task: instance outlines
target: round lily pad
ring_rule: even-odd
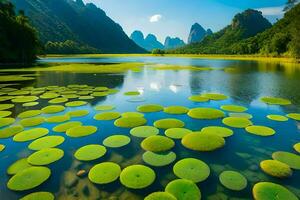
[[[142,141],[141,146],[144,150],[148,151],[157,152],[161,152],[169,150],[175,146],[175,142],[171,139],[167,137],[163,136],[155,135],[146,138]]]
[[[232,136],[234,132],[231,129],[223,127],[217,126],[207,126],[209,127],[205,127],[201,129],[201,134],[212,134],[217,135],[223,137],[227,137]]]
[[[290,113],[286,115],[287,117],[295,120],[300,121],[300,113]]]
[[[252,119],[253,117],[251,114],[247,113],[229,113],[228,115],[231,117],[237,117],[249,119]]]
[[[294,151],[297,151],[299,154],[300,152],[300,142],[296,144],[292,147],[296,150]],[[1,135],[1,134],[0,133],[0,135]]]
[[[54,200],[54,198],[55,198],[53,194],[49,192],[36,192],[29,194],[21,198],[20,200],[42,200],[40,199],[45,200]]]
[[[73,137],[75,138],[87,136],[93,134],[97,131],[97,127],[93,126],[78,126],[71,128],[66,131],[66,133],[69,137]]]
[[[52,130],[56,132],[65,132],[69,129],[83,125],[82,124],[82,122],[76,121],[71,121],[69,122],[68,122],[55,126]]]
[[[45,167],[38,167],[34,166],[25,169],[19,172],[9,179],[8,184],[7,182],[7,187],[12,190],[17,191],[22,191],[31,189],[36,187],[40,185],[46,181],[50,176],[51,172],[49,168]]]
[[[201,95],[193,95],[195,96],[191,96],[188,98],[190,101],[197,102],[205,102],[209,101],[209,98],[205,97]]]
[[[217,93],[206,93],[202,94],[202,96],[207,98],[211,100],[216,100],[216,101],[220,100],[224,100],[228,98],[226,95]]]
[[[189,113],[188,111],[188,116],[195,119],[216,119],[225,117],[225,113],[222,111],[217,109],[211,108],[192,108],[194,109],[190,109]]]
[[[27,127],[37,126],[45,122],[45,119],[42,117],[37,117],[33,118],[26,118],[21,120],[20,123],[22,126]]]
[[[15,121],[15,119],[13,118],[0,118],[0,128],[6,126],[13,124]]]
[[[74,155],[77,160],[84,161],[89,161],[97,159],[105,155],[106,151],[107,151],[105,147],[101,145],[91,144],[92,145],[87,145],[80,148],[76,151]]]
[[[266,173],[272,176],[279,178],[284,178],[289,177],[292,175],[292,171],[290,167],[286,164],[282,162],[275,160],[265,160],[260,163],[260,165],[261,169]]]
[[[118,112],[105,112],[103,113],[99,113],[94,116],[94,119],[97,120],[102,120],[104,121],[113,120],[118,118],[122,115]]]
[[[11,115],[13,113],[10,111],[0,111],[0,118],[7,117]]]
[[[40,150],[30,155],[27,159],[28,163],[34,165],[47,165],[59,160],[64,156],[64,151],[60,149],[56,148],[47,148]]]
[[[144,117],[144,114],[137,112],[124,112],[126,113],[122,113],[121,116],[124,117]]]
[[[288,118],[284,116],[280,115],[267,115],[267,118],[274,121],[285,122],[283,121],[288,121]]]
[[[98,184],[107,184],[113,182],[119,178],[121,172],[121,168],[118,164],[111,162],[105,162],[95,165],[94,168],[93,166],[89,172],[88,177],[91,182]]]
[[[189,180],[183,179],[179,179],[172,181],[166,185],[165,191],[171,194],[178,200],[200,200],[201,198],[201,194],[200,190],[195,183]]]
[[[146,196],[144,200],[177,200],[173,195],[167,192],[156,192],[152,193],[147,196]]]
[[[31,107],[35,106],[39,104],[39,102],[30,102],[26,103],[23,103],[22,106],[25,107]]]
[[[59,123],[64,122],[70,120],[70,116],[68,115],[60,115],[56,116],[52,116],[46,119],[46,122],[51,123]]]
[[[70,107],[77,107],[82,106],[87,104],[87,102],[85,101],[71,101],[73,102],[69,102],[65,104],[65,106]]]
[[[110,136],[105,139],[104,138],[103,144],[104,146],[112,148],[119,148],[125,146],[130,143],[131,140],[130,137],[123,135],[113,135],[111,136]]]
[[[234,171],[224,171],[219,175],[219,179],[222,185],[231,190],[238,191],[245,189],[247,186],[247,180],[243,175],[238,172]]]
[[[156,177],[155,172],[150,168],[143,165],[132,165],[123,169],[120,175],[120,180],[122,184],[126,187],[134,189],[140,189],[145,188],[151,185],[154,181]]]
[[[208,165],[202,161],[194,158],[188,158],[178,161],[173,167],[173,171],[176,176],[183,179],[187,179],[192,181],[196,183],[201,182],[205,180],[209,177],[210,173],[210,169]]]
[[[127,91],[129,92],[125,92],[124,95],[129,96],[133,96],[140,95],[140,92],[138,91]]]
[[[147,120],[145,118],[141,117],[122,117],[120,118],[116,120],[115,119],[114,125],[118,127],[125,128],[132,128],[136,127],[141,126],[147,123]]]
[[[298,169],[299,171],[300,167],[300,156],[293,153],[286,152],[280,151],[276,152],[275,151],[272,155],[272,158],[275,160],[277,160],[284,163],[288,165],[293,169]]]
[[[15,126],[13,126],[5,128],[0,130],[0,139],[8,138],[11,137],[24,130],[23,126],[17,125]]]
[[[40,110],[30,110],[23,112],[18,115],[18,119],[19,118],[21,119],[34,117],[39,115],[43,112]]]
[[[260,100],[265,103],[267,104],[274,105],[290,105],[291,103],[291,101],[287,99],[282,98],[270,97],[262,97]]]
[[[166,118],[168,119],[164,119],[158,120],[154,122],[154,126],[157,128],[165,129],[174,128],[181,128],[185,126],[185,123],[183,121],[176,119],[170,118]]]
[[[269,182],[260,182],[255,184],[252,190],[253,196],[255,200],[274,200],[272,199],[281,200],[298,200],[298,197],[286,188],[278,184],[273,183]]]
[[[87,96],[89,95],[85,96],[81,96],[77,99],[82,100],[88,100],[96,98],[93,96]]]
[[[43,94],[39,97],[42,99],[51,99],[56,98],[60,95],[59,94],[50,92],[48,92]]]
[[[225,141],[224,138],[218,135],[211,134],[191,133],[182,138],[181,142],[186,148],[191,149],[197,151],[213,151],[222,147],[225,145]]]
[[[0,144],[0,152],[2,152],[5,148],[6,146],[2,144]]]
[[[251,126],[252,124],[252,122],[248,119],[240,117],[227,117],[222,120],[223,124],[224,124],[231,127],[238,128],[246,128],[247,126]]]
[[[0,111],[9,109],[14,107],[14,104],[0,104]]]
[[[17,103],[22,103],[31,102],[35,101],[39,99],[39,97],[35,96],[21,96],[23,97],[18,97],[11,100],[12,102]]]
[[[7,174],[12,175],[16,174],[21,171],[32,166],[33,165],[31,165],[27,162],[27,158],[23,158],[21,159],[16,161],[9,166],[7,170]]]
[[[176,139],[180,139],[184,137],[186,135],[192,132],[191,130],[183,128],[169,128],[171,129],[167,129],[165,132],[165,135],[171,138]]]
[[[42,108],[43,113],[50,114],[57,113],[61,112],[65,110],[65,107],[60,105],[53,105],[49,106]]]
[[[96,106],[94,109],[97,111],[107,111],[115,109],[115,106],[111,105],[98,105],[100,106]]]
[[[150,136],[159,134],[159,129],[155,128],[157,127],[149,126],[138,126],[140,127],[136,127],[130,130],[130,134],[136,137],[145,138]]]
[[[275,134],[277,132],[273,129],[265,126],[249,126],[245,128],[247,132],[255,135],[264,136],[271,136]]]
[[[176,157],[176,154],[173,152],[172,151],[168,152],[155,153],[150,151],[148,151],[143,154],[143,161],[148,164],[152,166],[159,167],[165,166],[170,164],[175,161]]]
[[[47,136],[40,138],[34,141],[28,145],[28,148],[32,150],[39,150],[47,148],[52,148],[57,146],[63,143],[65,139],[64,137],[60,136]]]
[[[53,104],[57,104],[64,103],[68,101],[68,98],[60,97],[61,98],[57,98],[49,100],[49,102],[47,103]]]
[[[233,112],[244,112],[248,110],[246,107],[235,105],[224,105],[220,107],[222,108],[221,109],[226,111]]]
[[[168,114],[172,114],[177,115],[185,114],[190,110],[186,107],[182,106],[171,106],[164,108],[164,110],[163,111]]]
[[[13,137],[13,141],[18,142],[24,142],[37,139],[38,138],[42,137],[48,134],[49,132],[49,130],[45,128],[32,128],[34,129],[25,130],[21,132],[20,132]]]
[[[163,106],[156,104],[145,104],[147,105],[142,105],[137,107],[137,111],[145,113],[156,112],[162,111],[164,109]]]
[[[75,111],[71,111],[66,114],[68,115],[72,118],[77,117],[81,117],[85,116],[89,114],[89,111],[87,110],[73,110]]]

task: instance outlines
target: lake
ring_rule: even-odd
[[[40,185],[32,189],[17,192],[8,189],[6,185],[11,176],[6,173],[9,166],[17,160],[31,155],[34,151],[27,148],[32,140],[24,142],[14,142],[12,137],[0,139],[0,144],[7,146],[0,154],[1,161],[0,170],[0,196],[4,199],[18,199],[27,194],[39,191],[46,191],[55,194],[57,199],[142,199],[152,192],[163,191],[168,183],[178,178],[173,172],[173,165],[182,159],[189,158],[196,158],[206,163],[210,169],[210,176],[196,184],[201,192],[202,199],[252,199],[252,187],[258,182],[271,182],[283,185],[300,198],[300,191],[299,184],[300,174],[299,170],[294,169],[292,176],[282,179],[270,176],[262,171],[259,162],[272,159],[272,153],[279,151],[289,152],[300,155],[293,148],[294,144],[300,142],[300,125],[297,120],[291,119],[281,122],[268,119],[267,115],[284,115],[300,112],[300,64],[254,61],[167,57],[127,57],[65,57],[45,58],[37,61],[41,63],[92,63],[96,64],[111,63],[144,63],[139,71],[131,70],[118,73],[84,73],[57,71],[51,71],[29,72],[25,70],[16,72],[0,72],[2,76],[19,74],[33,79],[25,81],[0,82],[2,96],[23,96],[21,95],[7,95],[15,90],[2,88],[16,88],[31,92],[40,87],[38,96],[47,90],[54,91],[60,95],[65,94],[69,102],[76,101],[80,95],[71,97],[81,91],[88,91],[84,96],[90,96],[96,87],[105,87],[113,89],[109,94],[97,95],[92,99],[85,99],[86,104],[79,106],[68,106],[61,112],[53,114],[41,113],[42,117],[60,116],[73,110],[87,110],[88,114],[81,117],[72,117],[71,121],[80,121],[83,125],[98,127],[97,132],[88,136],[75,138],[52,130],[58,123],[45,122],[38,125],[49,130],[49,135],[55,135],[65,137],[64,142],[55,148],[64,150],[64,157],[46,166],[51,170],[51,177]],[[184,128],[199,132],[203,128],[209,126],[220,126],[229,128],[235,133],[231,136],[224,138],[225,142],[224,146],[213,151],[195,151],[185,147],[179,139],[172,139],[176,144],[169,150],[176,154],[176,160],[165,166],[160,167],[152,166],[143,160],[144,149],[140,145],[144,138],[137,137],[130,134],[130,128],[117,127],[114,123],[115,119],[111,120],[97,120],[93,118],[96,114],[109,111],[98,111],[94,108],[101,105],[112,105],[116,108],[108,112],[137,112],[137,107],[146,104],[158,104],[164,107],[173,106],[183,106],[190,109],[199,107],[204,108],[212,108],[220,110],[222,105],[239,105],[247,108],[246,113],[252,115],[251,122],[255,125],[270,127],[277,132],[273,136],[264,137],[248,133],[244,128],[235,128],[222,124],[223,117],[216,119],[195,119],[186,114],[173,115],[162,111],[142,113],[147,121],[145,125],[150,126],[157,120],[169,118],[175,118],[185,123]],[[89,171],[93,166],[103,162],[111,162],[116,163],[123,169],[128,166],[140,164],[151,168],[157,174],[154,182],[142,189],[131,189],[122,185],[118,179],[108,184],[93,184],[86,175],[77,178],[76,173],[81,170]],[[120,148],[114,148],[106,147],[106,155],[92,161],[79,161],[74,158],[75,151],[83,146],[91,144],[98,144],[102,145],[105,138],[116,134],[130,137],[130,143]],[[230,190],[220,183],[219,176],[222,172],[227,170],[240,172],[247,180],[247,186],[240,191]],[[15,107],[7,109],[13,113],[10,117],[16,118],[15,124],[21,123],[17,115],[27,110],[39,110],[49,105],[50,97],[38,99],[39,104],[31,107],[25,107],[20,103],[14,103]],[[224,94],[227,98],[202,102],[190,101],[189,96],[211,93]],[[292,105],[272,105],[264,103],[260,99],[267,96],[284,98],[291,101]],[[181,69],[177,66],[183,66],[202,67],[206,70],[197,70],[193,68]],[[226,118],[236,112],[223,110]],[[129,91],[139,92],[139,95],[123,95]],[[159,128],[159,135],[165,136],[165,129]],[[2,104],[11,104],[10,99],[0,102]],[[176,66],[168,68],[160,67],[169,65]],[[107,91],[98,88],[98,92]],[[16,85],[2,85],[7,83]],[[65,102],[55,105],[64,105]],[[26,127],[30,129],[37,127]]]

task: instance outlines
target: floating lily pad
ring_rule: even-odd
[[[72,122],[68,122],[55,126],[52,130],[56,132],[65,132],[69,129],[83,125],[82,124],[82,122],[76,121],[70,121]]]
[[[265,126],[249,126],[245,128],[247,132],[255,135],[264,136],[271,136],[275,134],[277,132],[273,129]]]
[[[118,119],[114,122],[114,124],[115,126],[123,128],[132,128],[136,127],[141,126],[147,123],[147,120],[145,118],[141,117],[122,117]]]
[[[269,182],[260,182],[255,184],[252,190],[253,195],[254,199],[259,200],[283,200],[298,200],[298,197],[286,188],[278,184],[273,183]]]
[[[201,182],[205,180],[209,177],[210,173],[210,169],[208,165],[202,161],[197,159],[191,158],[187,158],[179,161],[173,166],[173,171],[176,176],[183,179],[187,179],[192,181],[196,183]]]
[[[6,126],[13,124],[15,121],[15,119],[13,118],[0,118],[0,128]]]
[[[148,164],[152,166],[159,167],[165,166],[170,164],[175,161],[176,157],[176,154],[173,152],[172,151],[168,152],[156,153],[149,151],[148,151],[143,154],[143,161]]]
[[[193,95],[195,96],[191,96],[188,98],[190,101],[197,102],[205,102],[209,101],[209,98],[205,97],[201,95]]]
[[[20,123],[22,126],[26,127],[30,127],[37,126],[45,122],[45,119],[42,117],[36,117],[34,118],[26,118],[21,120]]]
[[[57,104],[64,103],[68,101],[68,98],[61,97],[59,98],[52,99],[47,103],[53,104]]]
[[[218,135],[211,134],[191,133],[182,138],[181,142],[186,148],[191,149],[197,151],[213,151],[222,147],[225,145],[225,141],[224,138]]]
[[[39,150],[47,148],[52,148],[57,146],[63,143],[65,139],[64,137],[60,136],[47,136],[40,138],[36,140],[29,144],[28,148],[32,150]]]
[[[104,97],[109,95],[109,93],[107,92],[93,92],[91,95],[95,97]]]
[[[223,137],[227,137],[232,136],[234,132],[231,129],[223,127],[217,126],[207,126],[209,127],[205,127],[201,129],[201,134],[212,134],[217,135]]]
[[[300,143],[298,143],[293,146],[293,147],[295,150],[296,151],[299,153],[300,153]],[[0,135],[1,135],[1,134],[0,133]]]
[[[93,134],[97,131],[97,127],[93,126],[78,126],[71,128],[66,131],[66,133],[69,137],[73,137],[75,138],[87,136]]]
[[[146,196],[144,200],[177,200],[173,195],[167,192],[156,192],[152,193],[147,196]]]
[[[22,106],[25,107],[31,107],[35,106],[39,104],[39,102],[30,102],[26,103],[23,103]]]
[[[268,115],[267,118],[274,121],[285,122],[283,121],[288,121],[288,118],[284,116],[280,115]]]
[[[11,115],[13,113],[10,111],[0,111],[0,118],[7,117]]]
[[[158,135],[155,135],[148,137],[143,140],[141,144],[141,146],[144,150],[148,151],[157,152],[161,152],[169,150],[173,148],[175,144],[175,142],[171,139],[167,137]]]
[[[18,97],[11,100],[12,102],[17,103],[22,103],[31,102],[35,101],[39,99],[37,96],[21,96],[23,97]]]
[[[71,101],[73,102],[69,102],[65,104],[65,106],[70,107],[77,107],[82,106],[87,104],[87,102],[85,101]]]
[[[60,115],[58,116],[52,116],[46,119],[46,122],[51,123],[58,123],[65,122],[69,120],[70,120],[70,116],[68,115]]]
[[[222,185],[231,190],[238,191],[245,189],[247,186],[247,179],[241,174],[235,171],[224,171],[219,175],[219,179]]]
[[[64,151],[60,149],[56,148],[47,148],[40,150],[30,155],[27,159],[28,163],[34,165],[47,165],[59,160],[64,156]]]
[[[124,168],[120,175],[120,180],[122,184],[126,187],[134,189],[140,189],[145,188],[151,185],[154,181],[156,177],[155,173],[151,168],[141,165],[132,165],[128,167]]]
[[[147,105],[142,105],[137,107],[137,111],[145,113],[156,112],[162,111],[164,109],[163,106],[156,104],[145,104]]]
[[[244,112],[248,110],[246,107],[235,105],[224,105],[220,107],[222,108],[221,109],[226,111],[233,112]]]
[[[82,100],[90,100],[96,98],[93,96],[81,96],[77,99]]]
[[[168,119],[164,119],[158,120],[154,122],[154,126],[157,128],[165,129],[174,128],[181,128],[185,126],[185,123],[183,121],[176,119],[170,118],[166,118]]]
[[[124,117],[144,117],[144,114],[137,112],[124,112],[126,113],[122,113],[121,116]]]
[[[165,132],[165,135],[171,138],[176,139],[180,139],[186,135],[192,132],[191,130],[183,128],[169,128],[171,129],[167,129]]]
[[[228,115],[231,117],[237,117],[241,118],[252,119],[253,117],[251,114],[247,113],[229,113]]]
[[[88,177],[91,182],[98,184],[107,184],[113,182],[119,178],[121,172],[121,168],[118,164],[111,162],[105,162],[95,165],[94,168],[93,166],[89,172]]]
[[[0,104],[0,111],[10,109],[14,107],[14,104]]]
[[[45,128],[34,128],[32,129],[31,129],[20,132],[13,137],[13,140],[17,142],[24,142],[36,139],[44,136],[48,134],[49,132],[49,130]]]
[[[130,137],[123,135],[114,135],[110,136],[105,139],[104,138],[103,145],[105,145],[106,147],[115,148],[119,148],[125,146],[130,143],[131,140]]]
[[[149,126],[138,126],[140,127],[136,127],[130,130],[130,134],[136,137],[145,138],[150,136],[159,134],[159,129],[155,128],[157,127]]]
[[[0,139],[7,138],[11,137],[24,130],[23,126],[17,125],[18,126],[13,126],[5,128],[0,130]]]
[[[100,106],[96,106],[94,109],[97,111],[107,111],[115,109],[115,106],[111,105],[98,105]]]
[[[55,198],[53,194],[49,192],[35,192],[30,194],[29,194],[21,198],[20,200],[54,200],[54,198]]]
[[[186,107],[182,106],[171,106],[164,108],[164,112],[168,114],[180,115],[181,114],[185,114],[190,110]]]
[[[43,113],[42,112],[41,110],[29,110],[24,112],[23,112],[18,115],[18,118],[22,119],[27,118],[35,117]]]
[[[7,170],[7,174],[12,175],[16,174],[21,171],[32,166],[33,165],[31,165],[27,162],[27,158],[23,158],[19,160],[18,160],[10,165]]]
[[[45,93],[39,97],[42,99],[53,99],[58,97],[60,95],[56,93],[52,93],[48,92],[49,93]]]
[[[274,105],[290,105],[291,103],[291,101],[287,99],[282,98],[270,97],[262,97],[260,100],[265,103],[267,104]]]
[[[71,111],[66,114],[68,115],[72,118],[77,117],[81,117],[85,116],[89,114],[89,111],[87,110],[73,110],[75,111]]]
[[[287,118],[288,117],[295,120],[300,121],[300,113],[289,113],[291,114],[287,114]]]
[[[272,176],[279,178],[284,178],[289,177],[292,175],[292,171],[290,167],[286,164],[282,162],[275,160],[265,160],[260,163],[260,165],[261,169],[266,173]]]
[[[94,116],[95,121],[96,120],[100,120],[98,121],[102,120],[104,121],[113,120],[118,118],[122,115],[118,112],[105,112],[103,113],[99,113]]]
[[[84,161],[89,161],[97,159],[105,155],[106,151],[107,151],[105,147],[101,145],[91,144],[92,145],[87,145],[80,148],[76,151],[74,155],[77,160]]]
[[[125,92],[124,95],[129,96],[136,96],[142,94],[138,91],[127,91],[129,92]]]
[[[65,107],[60,105],[53,105],[49,106],[42,108],[43,113],[50,114],[57,113],[61,112],[65,110]]]
[[[0,144],[0,152],[2,152],[5,148],[6,146],[2,144]]]
[[[7,187],[12,190],[17,191],[22,191],[31,189],[36,187],[40,185],[46,181],[50,176],[51,172],[49,168],[45,167],[38,167],[34,166],[25,169],[19,172],[9,179],[8,184],[7,182]]]
[[[248,119],[240,117],[227,117],[222,120],[223,124],[224,124],[231,127],[238,128],[245,128],[252,125],[252,122]]]
[[[227,96],[223,94],[213,93],[206,93],[202,94],[202,96],[207,98],[211,100],[224,100],[228,98]]]
[[[188,115],[189,116],[192,118],[197,119],[216,119],[225,117],[225,113],[222,111],[217,109],[211,108],[194,108],[189,110]]]
[[[276,152],[275,151],[272,155],[272,158],[275,160],[277,160],[284,163],[288,165],[293,169],[298,169],[299,171],[300,167],[300,156],[293,153],[286,152],[280,151]]]
[[[166,185],[165,191],[173,195],[178,200],[200,200],[201,198],[201,193],[199,189],[195,183],[189,180],[183,179],[179,179],[172,181]]]

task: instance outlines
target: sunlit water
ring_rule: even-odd
[[[274,151],[286,151],[296,153],[293,149],[293,145],[300,141],[300,124],[292,119],[286,122],[276,122],[265,118],[269,114],[279,114],[284,115],[290,112],[300,112],[300,66],[290,64],[286,66],[275,63],[267,63],[252,61],[211,60],[184,58],[126,57],[119,58],[55,58],[43,60],[39,62],[78,62],[82,63],[109,62],[113,63],[124,62],[138,62],[212,67],[216,69],[211,71],[165,70],[154,70],[146,67],[140,72],[127,72],[123,74],[86,74],[51,72],[40,72],[35,81],[22,82],[21,87],[28,86],[40,87],[52,85],[66,86],[70,84],[87,84],[93,86],[104,86],[119,89],[119,93],[106,97],[89,100],[89,105],[76,108],[67,108],[65,112],[76,109],[85,109],[90,111],[90,115],[73,120],[82,121],[84,125],[93,125],[98,127],[98,132],[90,136],[76,139],[69,138],[63,134],[50,132],[50,135],[61,135],[66,138],[65,142],[58,147],[65,151],[64,158],[48,166],[52,172],[51,178],[36,189],[24,192],[13,192],[7,189],[6,184],[9,178],[6,171],[10,164],[18,159],[26,157],[32,153],[27,147],[30,142],[22,143],[13,142],[12,139],[0,139],[0,143],[5,144],[6,148],[0,155],[0,199],[16,199],[34,191],[49,191],[55,194],[58,199],[79,199],[83,193],[89,199],[140,199],[155,191],[163,191],[167,183],[176,178],[172,171],[172,167],[175,162],[183,158],[197,158],[207,163],[211,169],[211,176],[206,180],[198,184],[202,194],[202,199],[227,199],[225,198],[252,199],[251,190],[254,184],[260,181],[269,181],[281,184],[287,187],[300,197],[300,172],[295,169],[292,178],[280,180],[265,174],[261,171],[259,164],[262,160],[269,159]],[[79,169],[88,169],[95,164],[105,161],[112,161],[118,163],[122,168],[135,164],[145,164],[142,160],[143,151],[140,147],[141,139],[130,136],[130,129],[119,128],[114,126],[112,121],[94,121],[93,116],[98,112],[92,109],[95,105],[110,104],[116,106],[116,111],[122,112],[135,111],[137,105],[156,103],[164,106],[179,105],[191,108],[198,107],[207,107],[218,108],[225,104],[235,104],[245,106],[250,109],[246,112],[254,115],[252,122],[256,125],[264,125],[275,129],[277,133],[271,137],[261,137],[249,134],[243,129],[233,129],[235,134],[226,139],[226,145],[222,148],[211,153],[190,151],[184,148],[178,139],[173,150],[177,155],[176,161],[169,166],[157,168],[151,167],[156,173],[156,179],[155,183],[143,190],[135,190],[127,189],[121,185],[119,181],[104,186],[91,184],[86,176],[79,181],[77,185],[69,188],[65,186],[64,172],[69,171],[75,174]],[[120,149],[108,149],[107,155],[93,162],[80,163],[74,159],[73,154],[79,147],[89,144],[102,144],[103,139],[112,134],[124,134],[129,136],[132,140],[130,144]],[[186,122],[186,128],[197,131],[206,126],[213,125],[223,126],[221,120],[198,120],[192,119],[186,115],[171,115],[160,112],[145,114],[147,125],[152,125],[155,120],[166,118],[176,118]],[[219,183],[218,176],[223,170],[236,170],[243,174],[248,180],[248,187],[240,192],[234,192],[225,188]],[[206,103],[195,103],[188,100],[189,96],[206,92],[213,92],[222,93],[230,97],[228,100],[218,101],[210,101]],[[290,106],[269,106],[259,101],[261,96],[271,96],[287,98],[294,103]],[[146,101],[133,103],[128,101],[131,97],[123,96],[125,91],[139,90]],[[13,109],[14,116],[25,110],[19,105]],[[48,105],[47,100],[40,100],[40,104],[33,109],[38,109]],[[50,130],[58,124],[44,124],[40,126]],[[222,69],[231,67],[237,69],[232,72],[226,72]],[[165,135],[162,129],[159,134]]]

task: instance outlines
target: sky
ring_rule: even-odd
[[[273,23],[284,15],[282,11],[286,0],[84,0],[84,2],[91,2],[93,3],[105,11],[108,16],[121,25],[123,29],[129,36],[135,30],[139,30],[143,32],[145,36],[150,33],[156,35],[159,41],[163,42],[167,36],[182,38],[185,42],[187,41],[191,26],[196,22],[200,24],[206,29],[210,28],[215,32],[223,28],[230,23],[234,15],[248,8],[258,9],[263,12],[264,16]]]

